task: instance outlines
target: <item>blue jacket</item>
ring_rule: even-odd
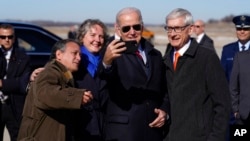
[[[231,43],[224,46],[222,51],[221,62],[221,63],[223,67],[228,81],[230,80],[230,77],[233,65],[233,59],[236,53],[240,51],[239,48],[238,41]],[[250,47],[249,45],[248,49],[248,51]]]
[[[229,81],[232,68],[233,64],[233,59],[236,53],[240,51],[239,50],[238,41],[231,43],[224,46],[222,52],[221,59],[221,63],[223,67],[228,81]]]

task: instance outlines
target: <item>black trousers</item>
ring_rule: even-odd
[[[9,133],[11,141],[16,141],[17,139],[19,129],[20,125],[20,119],[17,119],[17,117],[15,117],[10,104],[9,103],[3,104],[0,103],[1,107],[1,112],[0,119],[1,117],[0,124],[0,141],[4,141],[3,140],[4,129],[6,125],[6,127]]]

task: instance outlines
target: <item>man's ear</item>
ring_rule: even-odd
[[[114,29],[115,33],[119,36],[121,36],[121,33],[119,32],[121,32],[118,24],[116,23],[115,22]]]
[[[58,50],[56,52],[56,58],[57,60],[61,60],[62,56],[62,51]]]
[[[189,32],[190,36],[193,32],[194,34],[194,29],[195,31],[194,26],[195,25],[190,25],[189,30]]]

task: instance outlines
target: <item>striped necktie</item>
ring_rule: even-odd
[[[147,62],[146,58],[142,56],[144,55],[142,54],[141,53],[138,49],[135,53],[138,58],[142,61],[143,61],[144,64],[148,63]]]
[[[139,56],[139,59],[143,59],[138,49],[135,53],[138,58]]]

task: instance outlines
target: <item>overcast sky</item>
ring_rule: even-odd
[[[231,14],[235,15],[244,14],[250,14],[250,0],[171,0],[173,1],[167,0],[2,0],[0,7],[0,20],[10,19],[25,20],[44,20],[77,22],[81,22],[88,18],[97,18],[105,22],[113,23],[115,20],[116,13],[121,9],[125,7],[131,6],[139,8],[142,12],[144,23],[149,24],[163,24],[166,16],[169,12],[176,8],[184,8],[190,11],[193,15],[194,19],[202,19],[206,21],[209,19],[220,19]]]

